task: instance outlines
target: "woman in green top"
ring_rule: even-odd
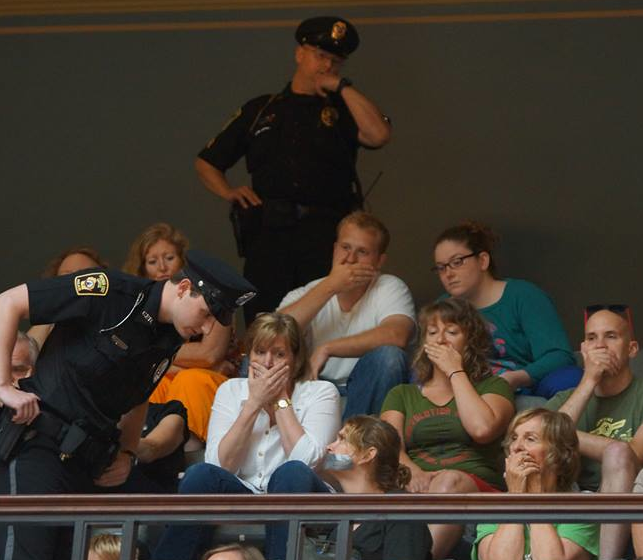
[[[491,344],[490,336],[482,318],[471,304],[462,299],[450,298],[425,307],[420,314],[421,340],[425,343],[417,352],[414,363],[420,385],[399,385],[391,390],[384,401],[381,417],[397,429],[403,442],[400,452],[400,462],[410,468],[411,478],[405,489],[418,493],[450,493],[488,491],[498,491],[503,485],[498,458],[501,454],[500,440],[514,413],[513,392],[505,380],[491,374],[487,358]],[[433,557],[439,560],[447,555],[460,538],[463,528],[458,525],[430,524],[433,541]]]
[[[580,468],[579,444],[574,423],[566,414],[540,408],[525,411],[516,416],[509,426],[504,444],[507,455],[505,462],[505,478],[509,493],[569,492]],[[535,560],[589,560],[598,554],[598,529],[595,524],[569,523],[565,524],[535,523],[524,525],[512,523],[499,524],[480,524],[477,529],[477,537],[472,554],[473,560],[522,560],[528,558]]]

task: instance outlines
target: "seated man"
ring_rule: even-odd
[[[348,215],[339,223],[334,247],[332,268],[329,275],[288,293],[280,304],[280,312],[293,316],[302,328],[307,330],[313,352],[311,357],[312,375],[335,383],[347,398],[344,419],[359,414],[379,414],[382,403],[387,393],[392,387],[408,381],[408,364],[404,349],[409,342],[415,330],[414,304],[408,287],[398,277],[379,273],[385,261],[390,235],[383,223],[373,215],[359,211]]]
[[[584,372],[578,387],[559,393],[548,402],[547,407],[567,413],[577,425],[582,460],[581,471],[578,482],[581,489],[604,492],[631,492],[635,478],[640,468],[643,455],[643,380],[633,377],[629,361],[638,354],[639,346],[634,339],[630,308],[624,305],[597,305],[586,308],[585,339],[581,346],[584,363]],[[629,539],[629,524],[603,524],[600,533],[600,560],[614,559],[622,557]]]
[[[39,352],[39,348],[35,339],[21,331],[18,331],[16,341],[11,356],[11,375],[13,384],[17,384],[18,380],[23,378],[30,377],[34,372],[34,368]]]

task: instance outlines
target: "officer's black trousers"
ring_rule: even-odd
[[[323,217],[310,216],[302,218],[294,227],[284,228],[263,228],[253,241],[249,244],[243,275],[258,288],[259,294],[244,306],[244,314],[246,325],[250,324],[257,313],[275,310],[288,292],[318,278],[326,276],[330,271],[332,263],[333,244],[336,236],[336,225],[339,220]]]
[[[86,493],[95,491],[91,480],[81,467],[73,460],[62,462],[54,442],[43,436],[38,435],[33,439],[22,444],[16,457],[7,464],[0,464],[0,480],[2,494],[55,494]],[[7,560],[44,560],[70,558],[70,529],[52,526],[15,524],[0,527],[0,558]]]

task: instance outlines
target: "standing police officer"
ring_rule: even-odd
[[[148,398],[168,368],[180,344],[195,335],[209,332],[215,321],[229,325],[235,308],[252,298],[256,289],[226,265],[199,252],[189,251],[185,268],[170,281],[156,282],[105,269],[89,269],[70,275],[36,281],[20,285],[0,294],[0,399],[4,405],[0,414],[0,482],[4,494],[47,494],[97,491],[94,485],[104,487],[117,486],[126,480],[136,459],[135,453],[145,417]],[[20,319],[27,318],[34,324],[56,323],[37,360],[37,375],[20,380],[18,389],[11,382],[10,358]],[[0,555],[7,559],[30,558],[47,559],[54,557],[59,531],[51,527],[15,525],[0,533]]]
[[[233,204],[233,221],[241,255],[246,257],[244,275],[260,289],[260,294],[245,310],[246,324],[250,322],[257,312],[275,309],[285,293],[325,274],[330,267],[336,225],[342,217],[361,205],[361,191],[357,189],[355,165],[358,147],[380,148],[390,139],[390,124],[373,102],[355,88],[349,79],[340,75],[343,63],[359,44],[358,32],[348,21],[337,17],[317,17],[301,22],[295,34],[298,44],[295,53],[297,67],[292,80],[280,94],[259,96],[245,104],[221,133],[202,150],[196,160],[196,169],[201,179],[210,190]],[[244,155],[253,186],[231,187],[224,175]]]

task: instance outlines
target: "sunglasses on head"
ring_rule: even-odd
[[[584,314],[584,324],[586,325],[589,318],[598,311],[607,310],[620,316],[627,321],[632,335],[634,332],[632,315],[630,307],[626,304],[594,304],[585,307]]]

